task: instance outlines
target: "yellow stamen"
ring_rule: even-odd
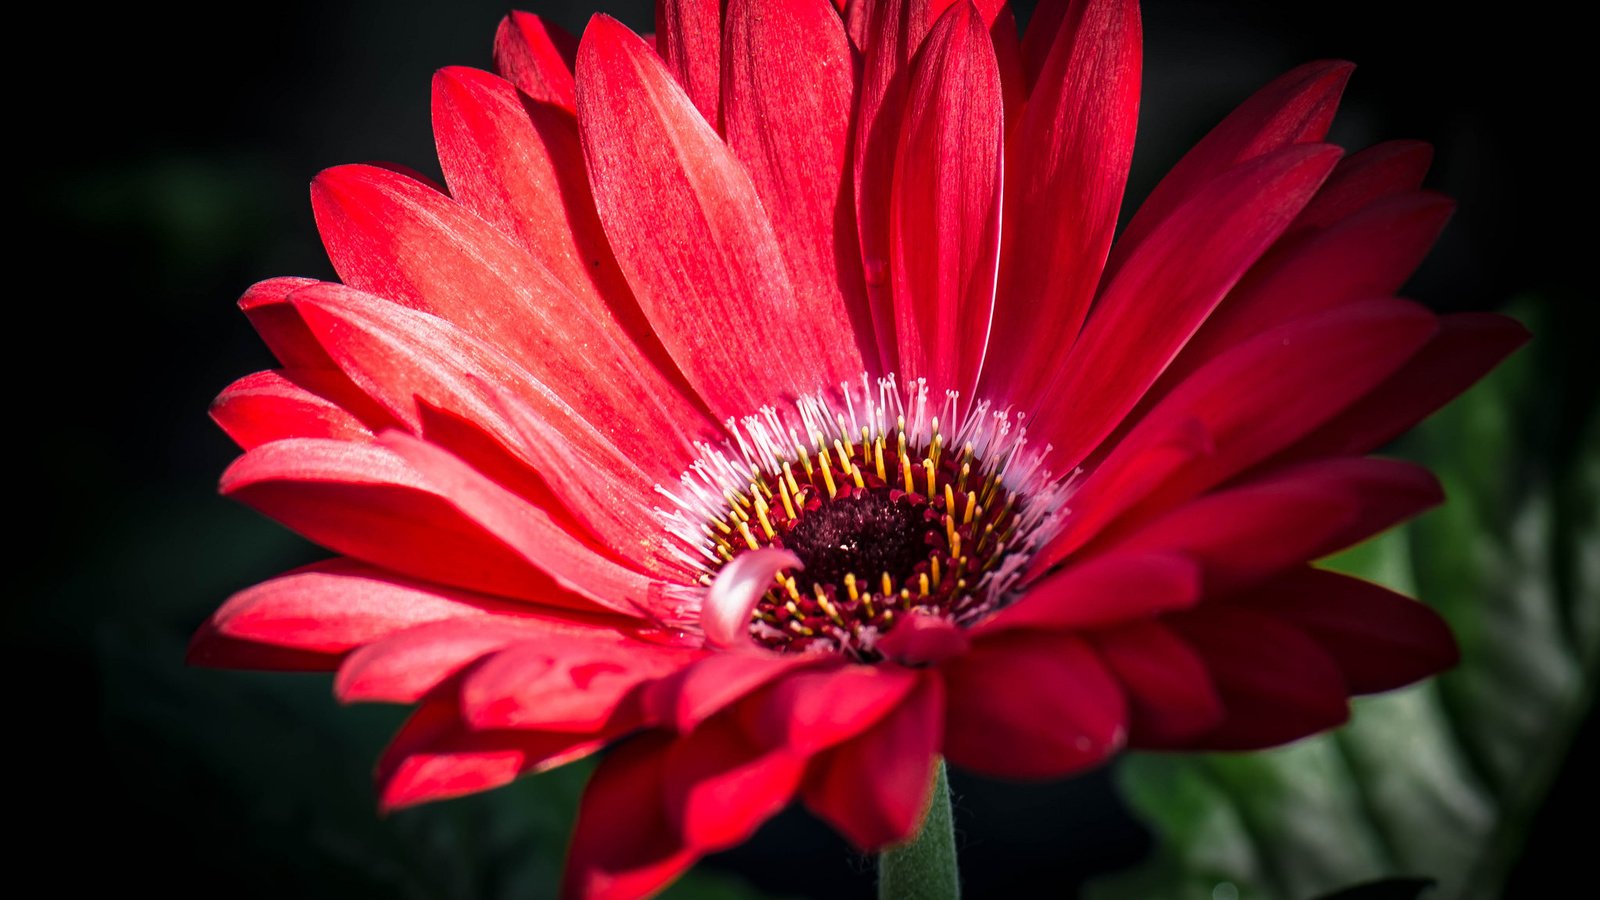
[[[853,573],[845,573],[844,580],[847,592],[852,602],[860,602],[860,596],[856,578]]]
[[[927,597],[930,592],[929,578],[927,573],[920,573],[918,577],[919,593],[919,597]]]
[[[819,469],[823,478],[829,498],[832,499],[837,496],[837,486],[832,475],[831,466],[827,450],[823,449],[820,455],[820,464]]]
[[[924,470],[927,490],[925,495],[931,500],[937,493],[935,462],[930,458],[925,458],[922,463]]]
[[[787,480],[780,478],[777,481],[779,488],[779,495],[787,517],[791,521],[797,518],[795,508],[790,496],[790,491]]]
[[[941,567],[938,555],[933,555],[930,560],[931,578],[932,582],[935,587],[939,586],[941,582]]]
[[[757,508],[757,513],[760,525],[769,541],[775,537],[775,531],[769,519],[768,514],[769,506],[764,502],[760,502]]]
[[[881,579],[882,593],[886,596],[892,596],[894,592],[893,582],[888,572],[883,572]]]
[[[976,514],[977,507],[975,494],[967,493],[963,516],[963,524],[971,524]]]
[[[751,531],[747,521],[741,521],[738,527],[741,534],[750,550],[755,550],[759,548],[759,544]]]

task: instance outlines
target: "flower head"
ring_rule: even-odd
[[[1346,155],[1323,140],[1350,66],[1312,62],[1260,90],[1183,157],[1112,243],[1133,144],[1141,61],[1139,10],[1130,0],[1045,0],[1020,38],[1008,4],[874,0],[665,0],[654,48],[608,17],[595,17],[579,41],[527,13],[507,17],[494,44],[498,74],[451,67],[434,79],[434,126],[446,187],[390,167],[338,166],[316,178],[311,200],[340,284],[281,277],[253,286],[240,304],[283,365],[227,387],[212,414],[247,452],[224,474],[221,489],[338,554],[233,596],[195,638],[193,658],[212,665],[334,670],[340,699],[416,704],[378,769],[383,804],[393,807],[485,789],[611,746],[585,794],[568,872],[570,892],[629,896],[658,888],[702,855],[737,843],[798,799],[864,850],[904,841],[917,828],[937,759],[1000,778],[1057,778],[1100,763],[1123,747],[1254,748],[1290,740],[1343,722],[1349,695],[1397,687],[1450,666],[1456,649],[1440,619],[1410,598],[1308,564],[1439,502],[1438,484],[1417,466],[1365,456],[1469,385],[1526,337],[1496,315],[1437,316],[1394,295],[1442,229],[1452,204],[1420,187],[1430,151],[1406,141]]]

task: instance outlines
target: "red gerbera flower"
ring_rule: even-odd
[[[225,389],[212,414],[247,452],[223,476],[222,489],[339,555],[235,595],[196,636],[193,658],[212,665],[335,670],[339,698],[418,705],[378,767],[386,807],[483,790],[612,745],[585,794],[569,863],[569,891],[624,896],[658,888],[702,855],[737,843],[795,798],[866,850],[915,833],[938,759],[1001,778],[1057,778],[1099,763],[1122,747],[1254,748],[1290,740],[1343,722],[1349,694],[1392,689],[1450,666],[1456,649],[1440,619],[1409,598],[1307,564],[1437,503],[1440,489],[1424,469],[1366,455],[1462,390],[1526,338],[1519,325],[1491,314],[1440,316],[1393,296],[1438,235],[1452,204],[1419,188],[1430,150],[1405,141],[1349,155],[1322,141],[1350,66],[1326,61],[1292,71],[1246,101],[1173,168],[1111,245],[1134,139],[1141,59],[1139,13],[1132,0],[1045,0],[1020,40],[1008,4],[882,0],[727,0],[665,0],[654,48],[603,15],[576,41],[533,15],[512,14],[494,45],[499,74],[447,68],[434,81],[434,127],[447,189],[389,167],[341,166],[315,179],[312,205],[340,284],[275,278],[249,290],[240,304],[283,365]]]

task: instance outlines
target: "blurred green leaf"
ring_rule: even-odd
[[[1462,647],[1460,668],[1420,686],[1356,702],[1352,722],[1339,731],[1256,754],[1131,755],[1117,773],[1126,798],[1157,835],[1158,846],[1146,864],[1095,883],[1087,894],[1095,900],[1146,898],[1301,900],[1370,880],[1423,876],[1439,882],[1430,899],[1497,897],[1533,818],[1593,700],[1600,649],[1600,420],[1562,388],[1563,360],[1537,340],[1462,398],[1418,428],[1396,451],[1435,470],[1450,502],[1411,524],[1330,560],[1327,565],[1421,597],[1448,619]],[[1538,335],[1558,330],[1545,307],[1527,303],[1512,311]]]

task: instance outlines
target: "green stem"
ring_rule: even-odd
[[[908,843],[888,850],[880,855],[878,897],[882,900],[958,900],[960,892],[949,789],[944,762],[941,758],[936,767],[931,799],[919,834]]]

